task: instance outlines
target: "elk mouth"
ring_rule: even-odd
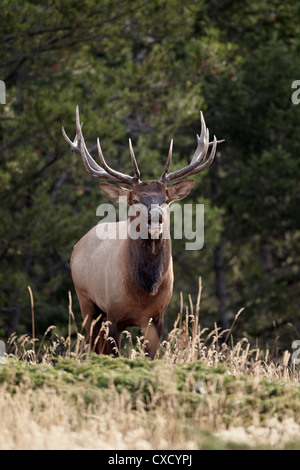
[[[149,213],[148,220],[148,231],[152,239],[153,238],[157,238],[162,233],[163,229],[163,217],[161,213],[160,212],[156,213],[157,212],[153,213]]]

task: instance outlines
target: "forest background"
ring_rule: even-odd
[[[205,241],[202,250],[185,251],[185,240],[173,240],[173,251],[175,279],[174,294],[167,313],[167,329],[171,328],[179,310],[181,291],[186,302],[190,293],[194,299],[197,294],[199,276],[203,286],[200,316],[201,327],[214,328],[215,324],[227,329],[240,307],[244,309],[234,326],[234,338],[246,336],[250,341],[280,349],[291,347],[292,341],[300,337],[300,225],[299,138],[300,106],[292,102],[293,82],[300,79],[300,2],[209,0],[183,2],[176,0],[117,1],[113,0],[15,1],[2,0],[0,17],[0,78],[6,85],[6,104],[0,104],[0,337],[4,339],[14,332],[31,332],[31,308],[28,285],[34,294],[36,335],[41,336],[51,324],[64,331],[68,325],[69,290],[71,292],[76,320],[80,323],[80,312],[71,278],[69,261],[73,246],[100,219],[96,217],[96,207],[107,200],[98,187],[98,182],[87,173],[80,158],[71,152],[61,134],[62,124],[70,137],[75,135],[75,106],[79,104],[88,148],[96,157],[96,137],[100,137],[104,154],[111,167],[131,173],[128,142],[131,137],[143,179],[159,178],[166,160],[170,139],[174,137],[172,171],[187,164],[196,147],[196,135],[200,130],[199,110],[203,111],[207,126],[224,143],[218,146],[217,157],[207,172],[196,176],[196,184],[187,201],[205,205]]]

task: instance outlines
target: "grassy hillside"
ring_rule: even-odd
[[[143,355],[143,338],[138,338],[137,345],[133,349],[129,333],[125,333],[128,348],[124,348],[123,356],[117,359],[91,354],[82,335],[78,331],[73,344],[68,337],[65,341],[57,336],[49,342],[37,342],[28,337],[13,337],[10,346],[12,352],[0,363],[0,410],[1,422],[0,449],[193,449],[300,448],[300,397],[299,372],[290,362],[290,355],[287,351],[277,362],[269,360],[269,353],[252,349],[246,339],[231,347],[219,344],[218,331],[203,332],[191,315],[183,321],[182,316],[168,337],[162,344],[159,353],[159,358],[152,362]]]

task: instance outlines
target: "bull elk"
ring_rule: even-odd
[[[121,333],[129,326],[139,326],[143,331],[146,347],[146,353],[153,359],[156,353],[163,326],[163,315],[169,303],[173,288],[173,273],[171,243],[170,236],[161,236],[169,230],[167,212],[168,205],[174,201],[183,199],[188,195],[194,183],[194,179],[183,180],[168,188],[168,184],[201,172],[210,166],[214,158],[218,141],[214,135],[213,142],[209,142],[209,133],[201,112],[201,135],[197,137],[197,148],[189,165],[169,174],[169,170],[172,156],[173,140],[171,142],[165,168],[159,180],[142,181],[130,138],[129,147],[134,173],[133,177],[110,168],[104,159],[99,139],[97,143],[100,165],[97,164],[88,151],[83,135],[77,105],[76,112],[76,135],[73,143],[62,128],[63,136],[73,152],[80,155],[87,170],[95,177],[113,182],[129,185],[130,189],[107,183],[100,183],[100,188],[111,201],[118,202],[120,197],[126,198],[128,206],[142,207],[146,209],[147,237],[133,237],[130,232],[134,216],[129,216],[128,220],[115,223],[102,223],[94,227],[75,245],[71,258],[71,272],[87,334],[90,341],[92,350],[98,353],[119,355]],[[118,236],[113,239],[100,234],[114,229]],[[103,334],[103,322],[108,325],[109,331]],[[210,144],[212,147],[210,155],[206,158]]]

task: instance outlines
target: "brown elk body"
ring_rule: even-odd
[[[159,181],[140,181],[140,174],[130,140],[129,143],[131,158],[135,173],[132,177],[111,169],[105,162],[98,139],[99,166],[88,152],[83,136],[77,106],[76,113],[76,136],[74,142],[69,139],[63,128],[63,135],[73,151],[81,155],[87,170],[94,176],[118,183],[125,183],[133,188],[129,189],[103,182],[99,185],[109,199],[117,203],[122,197],[133,210],[127,221],[102,223],[94,227],[75,245],[71,258],[71,272],[87,333],[93,352],[119,355],[121,333],[129,326],[139,326],[144,334],[147,354],[152,358],[155,356],[163,326],[163,315],[169,303],[173,288],[173,276],[172,251],[167,208],[171,202],[182,199],[188,195],[194,183],[193,179],[184,180],[168,188],[167,183],[201,172],[210,165],[213,160],[218,142],[215,137],[213,143],[209,143],[209,134],[201,113],[201,136],[197,136],[198,146],[191,162],[187,167],[169,174],[173,141],[171,141],[170,150],[164,171]],[[145,217],[139,219],[138,230],[134,223],[137,215],[142,213]],[[214,144],[210,156],[205,160],[209,144]],[[140,231],[144,233],[143,237],[135,234]],[[145,232],[140,227],[144,223]],[[131,233],[134,228],[136,233]]]

